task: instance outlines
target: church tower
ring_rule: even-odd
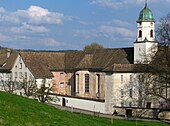
[[[137,38],[135,42],[134,43],[134,63],[149,63],[151,56],[153,56],[153,53],[157,51],[157,46],[158,44],[155,39],[155,22],[152,11],[148,8],[147,2],[146,0],[144,8],[140,11],[139,17],[137,21]]]

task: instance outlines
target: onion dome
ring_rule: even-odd
[[[154,21],[154,19],[152,11],[147,7],[147,3],[146,3],[144,8],[141,10],[139,15],[138,22],[143,21]]]

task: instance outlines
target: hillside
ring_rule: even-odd
[[[101,118],[80,114],[67,112],[65,111],[59,110],[53,107],[51,107],[45,104],[40,103],[36,101],[28,99],[23,97],[10,94],[2,92],[0,92],[0,125],[3,126],[107,126],[111,125],[110,122],[110,119]],[[114,120],[114,124],[111,124],[114,126],[130,126],[135,125],[135,122],[131,121],[118,120]],[[138,126],[160,126],[162,125],[160,123],[148,122],[138,122]],[[161,126],[166,126],[167,125],[163,125]]]

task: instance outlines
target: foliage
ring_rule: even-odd
[[[86,115],[75,113],[68,112],[56,109],[56,108],[38,102],[34,100],[29,99],[19,96],[2,92],[0,92],[0,125],[3,126],[81,126],[109,126],[113,125],[114,126],[131,126],[136,124],[136,122],[134,121],[130,121],[114,119],[112,125],[110,119],[103,118],[90,116],[91,115]],[[165,124],[163,124],[155,122],[146,122],[138,121],[138,126],[168,126]]]
[[[83,51],[87,52],[93,50],[99,49],[103,49],[104,47],[101,45],[95,42],[94,42],[90,44],[85,46],[83,50]]]

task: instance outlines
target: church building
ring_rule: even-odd
[[[146,66],[151,62],[151,58],[155,55],[158,49],[158,43],[155,38],[155,22],[154,17],[152,12],[149,8],[146,1],[143,9],[140,11],[139,16],[137,20],[137,37],[134,43],[134,47],[122,48],[107,48],[95,50],[82,51],[58,52],[19,51],[15,51],[15,56],[12,54],[7,57],[5,50],[0,50],[0,57],[5,57],[0,59],[0,78],[4,83],[4,77],[6,81],[10,79],[3,76],[8,74],[15,82],[17,75],[21,75],[19,82],[21,83],[24,74],[26,79],[29,79],[29,74],[33,78],[37,79],[39,83],[39,87],[41,87],[41,81],[47,78],[52,85],[53,96],[57,96],[58,100],[53,103],[55,104],[82,109],[104,113],[113,113],[116,106],[123,107],[147,107],[145,106],[156,107],[153,99],[149,97],[143,97],[142,85],[144,76],[148,71]]]

